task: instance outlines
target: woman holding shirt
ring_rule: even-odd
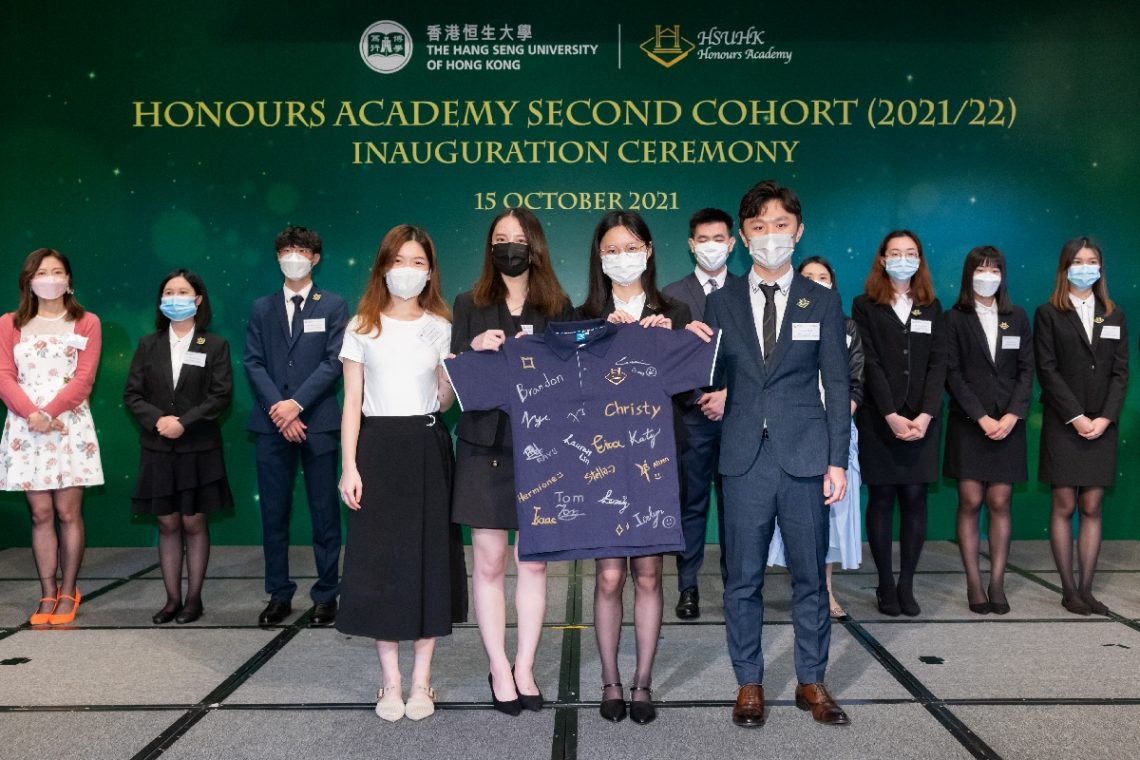
[[[453,492],[452,521],[470,526],[473,554],[472,595],[481,638],[488,657],[492,704],[497,711],[516,716],[524,709],[540,711],[544,700],[532,672],[541,633],[546,601],[546,563],[520,561],[514,551],[517,574],[515,601],[517,620],[517,648],[513,665],[506,652],[506,605],[504,583],[509,551],[509,531],[518,529],[510,421],[503,411],[463,411],[456,426],[456,465]],[[473,289],[455,298],[450,352],[457,354],[470,350],[498,350],[506,340],[521,334],[542,334],[548,321],[566,320],[572,313],[570,302],[552,269],[546,238],[539,220],[525,208],[511,208],[494,217],[487,233],[481,274]]]
[[[449,518],[453,459],[450,435],[441,414],[455,399],[440,365],[450,348],[450,312],[442,298],[437,256],[426,231],[406,224],[391,229],[382,240],[356,314],[347,327],[340,355],[344,368],[344,403],[341,428],[342,460],[341,495],[350,509],[337,629],[345,634],[375,638],[382,671],[382,686],[377,695],[376,715],[387,721],[424,719],[435,711],[430,668],[437,636],[449,635],[453,624],[466,618],[466,584],[461,535]],[[403,701],[398,642],[414,640],[414,663],[407,703]]]
[[[880,244],[865,283],[865,292],[853,301],[852,316],[859,328],[865,352],[865,403],[858,411],[861,474],[868,487],[866,526],[872,556],[880,577],[875,597],[881,614],[917,616],[921,611],[913,592],[913,581],[927,530],[927,485],[938,478],[939,420],[946,369],[940,304],[935,295],[920,239],[908,229],[888,232]],[[896,499],[900,507],[900,569],[897,584],[892,569],[892,518]]]
[[[1039,481],[1050,484],[1052,492],[1050,536],[1052,550],[1062,585],[1062,605],[1075,615],[1108,614],[1108,608],[1091,594],[1101,541],[1101,513],[1104,490],[1115,482],[1119,419],[1128,381],[1128,338],[1124,314],[1108,296],[1103,253],[1098,245],[1085,236],[1068,241],[1061,249],[1054,290],[1048,302],[1037,308],[1034,324],[1035,353],[1044,409],[1040,444]],[[1074,579],[1072,517],[1077,508],[1080,514],[1077,544],[1079,576]]]
[[[597,559],[594,604],[595,633],[602,665],[603,691],[600,713],[605,719],[616,722],[624,719],[627,713],[617,661],[623,613],[622,594],[628,572],[634,576],[634,624],[637,657],[634,684],[630,689],[629,717],[635,722],[644,724],[655,720],[656,711],[651,698],[652,667],[661,625],[663,604],[661,555]],[[652,239],[648,226],[636,212],[616,211],[606,214],[595,229],[591,244],[587,299],[576,311],[579,319],[603,318],[616,323],[639,323],[644,327],[684,328],[691,319],[688,306],[665,297],[657,290]]]
[[[42,247],[27,255],[19,275],[20,298],[16,311],[0,316],[0,398],[8,409],[0,446],[0,489],[25,492],[32,521],[32,548],[41,585],[41,599],[29,621],[30,625],[64,625],[73,622],[82,598],[76,581],[84,552],[83,489],[104,483],[98,444],[89,403],[101,351],[101,324],[97,317],[83,308],[75,298],[70,261],[60,252]]]
[[[950,396],[943,475],[958,479],[957,535],[967,581],[968,609],[978,614],[1007,614],[1010,610],[1003,584],[1011,537],[1011,504],[1013,484],[1027,480],[1025,417],[1032,397],[1033,351],[1029,320],[1023,309],[1011,303],[1007,287],[1007,267],[1004,255],[991,245],[971,249],[964,261],[958,301],[945,315],[947,358],[947,386]],[[991,572],[988,587],[982,586],[978,555],[980,542],[979,517],[983,502],[987,506]]]

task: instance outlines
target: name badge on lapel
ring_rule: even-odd
[[[1120,339],[1120,325],[1106,325],[1101,328],[1100,338],[1118,340]]]
[[[1013,349],[1015,350],[1020,348],[1020,336],[1002,336],[1001,347],[1004,350]]]
[[[820,341],[820,323],[816,322],[802,323],[792,322],[792,337],[793,341]]]
[[[529,336],[534,334],[534,324],[521,324],[520,327],[522,332]]]
[[[303,332],[308,333],[315,333],[326,332],[326,322],[325,318],[303,319]]]
[[[202,352],[187,352],[182,359],[182,366],[206,367],[206,354]]]
[[[443,333],[437,325],[433,323],[429,323],[418,332],[417,337],[422,341],[433,346],[443,338]]]
[[[68,334],[64,340],[64,344],[69,347],[75,348],[79,350],[85,350],[88,343],[88,337],[75,334]]]
[[[910,328],[913,333],[930,334],[932,333],[932,323],[930,320],[914,319],[910,319]]]

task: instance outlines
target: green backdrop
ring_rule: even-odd
[[[709,204],[734,212],[745,189],[768,176],[796,188],[804,202],[806,232],[796,256],[822,254],[835,262],[845,303],[858,291],[883,232],[907,226],[924,238],[943,305],[953,302],[965,251],[988,242],[1010,257],[1010,293],[1030,312],[1048,296],[1061,243],[1091,233],[1103,243],[1110,292],[1128,314],[1140,314],[1135,125],[1140,117],[1140,15],[1131,3],[1010,5],[966,2],[933,10],[914,4],[793,3],[424,4],[263,2],[157,5],[136,0],[74,7],[14,0],[0,10],[4,70],[0,118],[0,308],[15,308],[18,265],[34,247],[55,246],[73,259],[78,298],[103,319],[104,352],[93,400],[108,482],[86,495],[90,545],[149,545],[154,525],[128,513],[137,457],[136,431],[120,400],[133,345],[151,328],[157,282],[171,268],[188,265],[203,274],[214,302],[214,328],[230,340],[238,363],[251,299],[280,286],[271,240],[288,222],[312,226],[325,237],[325,255],[315,275],[324,287],[358,299],[379,239],[396,222],[425,225],[437,243],[447,298],[472,285],[489,219],[506,202],[530,202],[545,225],[561,280],[576,302],[584,296],[588,237],[603,208],[640,206],[654,233],[662,285],[689,272],[687,217]],[[213,526],[217,543],[260,543],[252,445],[244,429],[251,401],[239,364],[234,404],[225,421],[228,466],[239,506]],[[1015,538],[1047,536],[1048,489],[1031,482],[1015,493]],[[1137,539],[1140,504],[1122,481],[1107,498],[1105,537]],[[29,533],[21,494],[0,494],[0,545],[25,545]],[[1138,463],[1138,394],[1132,392],[1122,419],[1120,469],[1123,482]],[[956,499],[952,482],[932,491],[930,537],[951,537]],[[1040,407],[1031,416],[1030,476],[1035,476]],[[295,521],[294,541],[308,540],[304,512]],[[748,260],[739,245],[730,267],[744,271]]]

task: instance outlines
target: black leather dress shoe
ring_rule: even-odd
[[[261,613],[258,620],[258,624],[262,626],[277,625],[282,622],[291,614],[292,610],[290,602],[271,601]]]
[[[699,603],[699,591],[697,587],[688,587],[680,592],[679,600],[675,609],[676,616],[680,619],[684,620],[695,619],[700,616]]]
[[[192,601],[185,604],[177,614],[174,619],[177,624],[185,624],[193,622],[199,619],[204,612],[203,604],[199,601]]]
[[[338,609],[337,601],[335,599],[330,601],[316,604],[310,620],[310,627],[325,627],[334,625]]]

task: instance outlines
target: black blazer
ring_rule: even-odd
[[[974,311],[952,308],[944,316],[947,352],[947,368],[946,385],[950,395],[950,411],[975,422],[984,415],[997,419],[1007,413],[1012,413],[1022,420],[1026,418],[1032,396],[1034,361],[1032,338],[1028,317],[1022,308],[1014,305],[1011,314],[998,314],[998,331],[996,361],[991,356],[988,343],[979,318]],[[1017,336],[1018,348],[1004,348],[1002,343],[1012,336]]]
[[[164,330],[142,337],[132,360],[124,393],[124,404],[140,425],[140,443],[143,448],[160,451],[189,452],[209,450],[223,446],[218,418],[231,402],[232,390],[232,371],[229,347],[227,341],[214,333],[194,331],[188,353],[205,354],[205,367],[199,367],[186,363],[182,365],[177,387],[173,383],[168,331]],[[175,415],[186,430],[178,439],[167,439],[156,433],[155,426],[159,418],[168,415]]]
[[[1128,336],[1123,312],[1119,308],[1106,317],[1103,306],[1098,300],[1094,310],[1093,339],[1090,343],[1076,310],[1060,311],[1048,303],[1039,307],[1035,313],[1034,338],[1038,377],[1041,387],[1043,404],[1065,422],[1083,414],[1089,418],[1104,417],[1117,424],[1123,405],[1128,379]],[[1108,339],[1101,337],[1105,328],[1114,326],[1119,330],[1119,339]]]
[[[865,355],[862,340],[857,325],[853,319],[847,318],[845,322],[846,342],[848,351],[849,367],[849,380],[851,400],[855,402],[856,408],[862,406],[864,398],[864,375]]]
[[[937,298],[928,306],[914,305],[905,323],[900,321],[890,304],[875,304],[863,294],[853,301],[852,317],[858,326],[863,345],[865,396],[882,416],[906,409],[911,417],[923,412],[937,418],[941,413],[942,394],[946,377],[945,341],[941,307]],[[915,318],[931,322],[929,333],[913,331],[910,326]]]
[[[471,350],[471,342],[473,338],[490,329],[504,330],[508,338],[514,337],[512,318],[505,302],[483,308],[475,306],[472,293],[468,291],[458,295],[454,301],[451,340],[451,353],[458,354]],[[482,446],[491,446],[502,440],[503,431],[499,428],[510,423],[505,414],[496,410],[463,412],[455,428],[456,435],[468,442]],[[546,330],[547,321],[559,321],[572,318],[573,310],[569,303],[555,319],[549,320],[529,303],[525,303],[520,318],[521,325],[532,325],[535,335]]]

